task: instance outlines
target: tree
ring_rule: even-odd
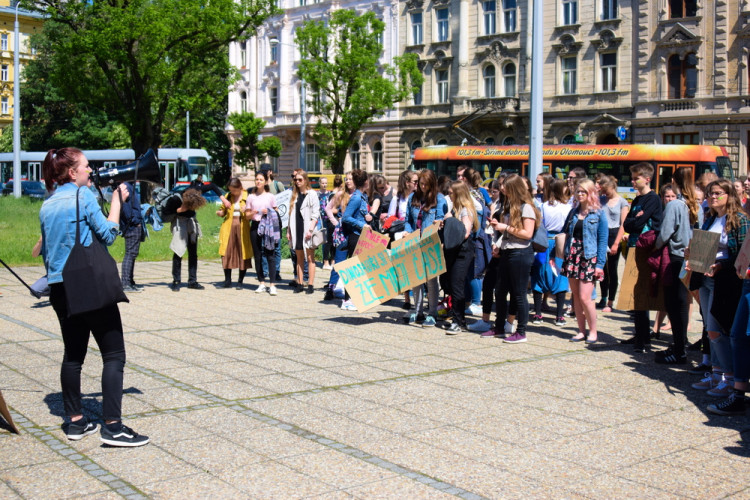
[[[261,140],[258,139],[261,130],[265,127],[266,123],[263,119],[257,118],[253,113],[247,112],[241,113],[233,113],[228,116],[227,120],[239,135],[235,141],[237,151],[234,157],[235,162],[246,167],[253,163],[257,169],[259,159],[266,155],[273,157],[279,157],[281,153],[282,147],[280,139],[275,136],[266,137]]]
[[[272,0],[141,0],[114,1],[25,0],[27,5],[48,14],[41,37],[40,49],[46,49],[50,64],[49,81],[65,100],[101,111],[108,117],[113,117],[124,125],[136,154],[142,154],[149,148],[158,148],[161,144],[165,126],[189,110],[194,111],[215,105],[216,89],[226,90],[237,76],[226,55],[229,43],[252,34],[269,16],[278,13]]]
[[[352,10],[337,10],[326,20],[310,20],[296,30],[296,41],[300,49],[301,58],[297,75],[309,88],[309,108],[318,120],[313,132],[321,157],[334,173],[343,173],[344,161],[360,130],[374,119],[417,90],[424,80],[417,64],[417,55],[409,54],[394,58],[393,65],[381,64],[380,59],[384,49],[380,42],[386,26],[372,11],[361,15]]]

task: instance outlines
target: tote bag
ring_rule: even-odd
[[[100,309],[121,302],[129,302],[123,290],[116,263],[106,250],[104,246],[92,236],[92,243],[87,247],[82,245],[80,235],[80,226],[81,218],[79,210],[80,187],[76,195],[76,239],[62,272],[63,282],[66,295],[68,317]]]

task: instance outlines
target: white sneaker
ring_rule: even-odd
[[[351,300],[347,300],[342,303],[341,308],[342,310],[351,311],[357,311],[356,307]]]
[[[263,293],[267,291],[268,289],[264,283],[261,283],[255,291],[255,293]]]
[[[513,334],[515,331],[515,325],[510,323],[506,320],[505,323],[504,328],[504,332],[507,334]]]
[[[475,332],[484,332],[489,330],[493,327],[490,323],[483,320],[479,320],[467,326],[468,331]]]
[[[468,315],[477,316],[481,316],[483,312],[482,307],[481,305],[477,304],[472,304],[465,310],[465,314]]]
[[[326,264],[321,268],[324,270],[331,270],[332,268],[333,267],[327,264]]]
[[[716,388],[723,380],[723,374],[719,373],[715,373],[707,372],[702,380],[691,385],[692,388],[700,390],[710,390]]]
[[[276,296],[277,294],[277,290],[275,286],[273,285],[272,285],[268,288],[270,296]]]

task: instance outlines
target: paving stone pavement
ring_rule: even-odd
[[[0,498],[410,498],[750,498],[750,423],[747,417],[710,417],[703,409],[714,399],[689,387],[698,378],[679,368],[654,365],[651,354],[637,355],[617,342],[633,333],[625,313],[600,314],[600,343],[589,347],[566,341],[576,332],[570,319],[567,327],[555,327],[549,314],[541,326],[529,325],[528,343],[512,345],[470,333],[447,337],[441,329],[404,326],[399,300],[363,314],[340,311],[336,304],[322,302],[323,293],[295,294],[284,284],[276,297],[254,293],[254,278],[241,290],[216,288],[223,278],[220,263],[200,261],[198,275],[206,290],[169,291],[171,263],[136,263],[136,280],[146,288],[121,307],[127,350],[123,407],[126,424],[151,437],[151,445],[133,449],[104,448],[96,435],[72,443],[63,436],[59,368],[63,353],[58,323],[48,302],[35,300],[6,271],[0,272],[0,387],[22,434],[14,435],[0,428]],[[92,419],[101,419],[100,358],[94,341],[82,374],[85,411]],[[41,268],[18,268],[19,274],[31,283],[43,273]],[[691,340],[697,339],[699,326],[695,310]],[[317,282],[322,285],[328,273],[318,269]],[[654,345],[666,346],[668,334]]]

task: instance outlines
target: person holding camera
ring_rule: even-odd
[[[60,375],[65,414],[70,421],[62,426],[68,439],[75,441],[97,432],[100,426],[88,420],[82,413],[81,382],[81,371],[87,353],[89,337],[93,334],[103,361],[102,376],[103,424],[100,435],[102,442],[110,446],[125,447],[143,446],[149,442],[149,438],[138,434],[121,422],[121,410],[123,387],[123,374],[126,357],[121,317],[116,303],[91,311],[68,315],[69,303],[82,299],[69,296],[64,283],[65,267],[72,250],[70,242],[80,239],[82,246],[111,245],[118,234],[121,211],[121,200],[128,201],[129,192],[124,184],[118,187],[119,196],[113,196],[109,215],[105,218],[94,195],[88,188],[91,169],[85,155],[75,147],[49,151],[43,163],[43,174],[47,189],[51,192],[56,184],[56,190],[42,205],[39,216],[43,241],[42,252],[50,286],[50,301],[59,321],[64,347],[64,354]]]

